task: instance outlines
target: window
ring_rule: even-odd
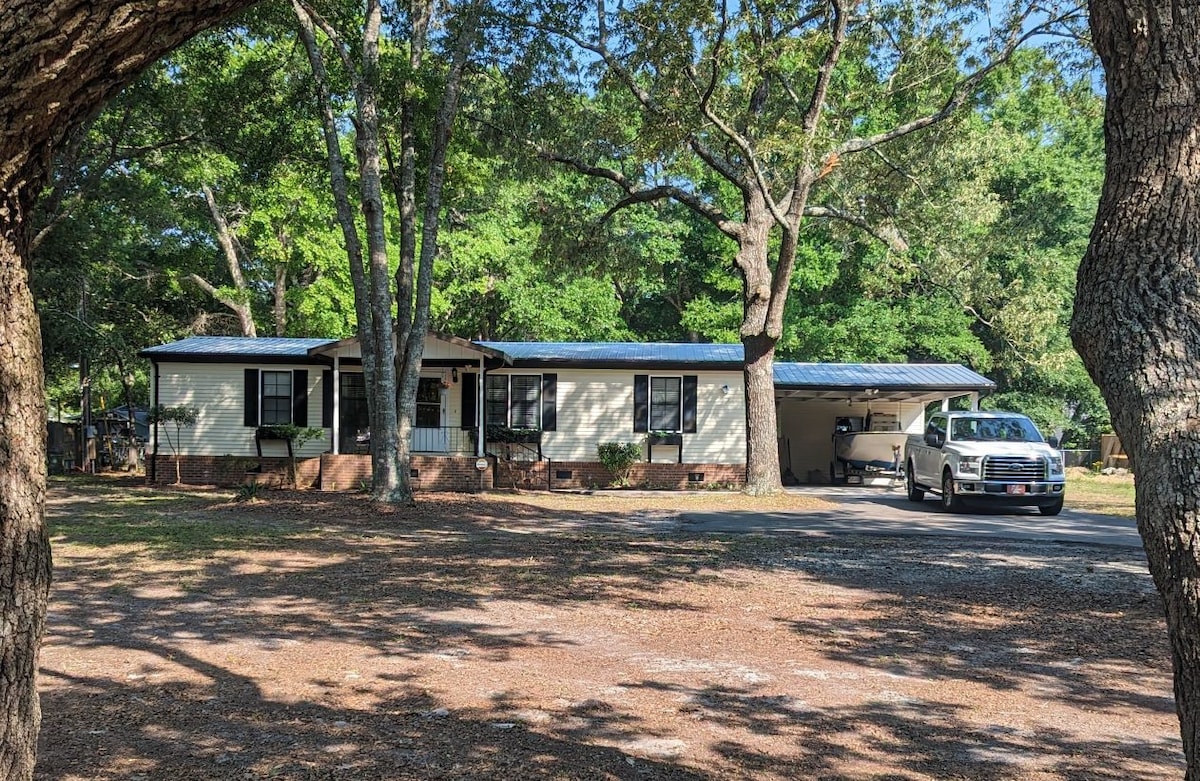
[[[517,428],[536,429],[540,428],[540,400],[539,395],[541,383],[541,375],[511,375],[510,427]]]
[[[679,432],[681,428],[681,403],[682,399],[681,386],[681,377],[650,377],[650,385],[649,426],[651,431],[660,431]]]
[[[946,434],[946,421],[945,417],[935,416],[928,421],[925,433],[925,439],[927,443],[931,443],[931,439],[944,442]]]
[[[487,425],[508,426],[508,375],[488,375],[486,379],[485,394],[485,421]]]
[[[542,395],[543,375],[488,375],[485,388],[486,424],[525,429],[541,429]]]
[[[261,419],[262,425],[287,425],[292,423],[292,371],[262,371],[262,382]]]
[[[280,425],[308,426],[308,369],[282,370],[261,370],[257,368],[245,368],[243,374],[243,425],[249,427]],[[328,391],[323,374],[322,385]],[[332,418],[332,407],[328,410]]]
[[[656,431],[678,433],[693,433],[697,432],[699,383],[696,375],[650,377],[644,374],[635,374],[633,378],[633,399],[632,420],[634,432],[649,432]]]

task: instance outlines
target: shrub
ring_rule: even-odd
[[[255,480],[241,485],[236,492],[235,499],[236,502],[252,502],[259,499],[262,488],[262,484]]]
[[[629,475],[634,465],[642,459],[642,449],[639,443],[623,442],[606,442],[598,445],[598,459],[600,463],[612,476],[612,486],[629,486]]]

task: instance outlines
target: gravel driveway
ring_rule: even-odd
[[[966,513],[947,513],[941,510],[934,497],[919,503],[908,501],[903,488],[823,486],[788,489],[793,495],[830,500],[837,505],[798,513],[783,511],[684,511],[679,518],[690,531],[706,533],[807,534],[842,533],[924,535],[1042,541],[1070,542],[1142,548],[1134,519],[1076,511],[1066,507],[1059,516],[1043,516],[1034,508],[1005,508],[1000,510],[979,506]]]

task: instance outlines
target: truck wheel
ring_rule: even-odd
[[[1059,514],[1063,508],[1063,499],[1061,498],[1054,503],[1046,505],[1041,505],[1038,507],[1040,514],[1047,516],[1054,516]]]
[[[941,505],[944,510],[948,512],[959,512],[962,508],[962,502],[955,492],[953,479],[951,471],[947,470],[943,473],[942,486]]]
[[[923,501],[925,492],[915,484],[913,464],[909,462],[905,471],[906,477],[906,482],[907,496],[910,501],[917,502]]]

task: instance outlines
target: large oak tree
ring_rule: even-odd
[[[565,77],[578,80],[553,107],[558,122],[528,108],[541,155],[611,184],[621,197],[612,210],[672,198],[708,221],[737,247],[732,270],[741,281],[747,443],[746,491],[755,495],[781,491],[773,367],[801,245],[811,220],[833,220],[857,226],[902,254],[908,248],[890,215],[873,215],[866,208],[874,193],[851,189],[837,172],[857,160],[885,153],[890,144],[932,131],[972,102],[985,79],[1031,39],[1072,25],[1080,10],[1072,4],[1010,2],[985,42],[972,41],[973,31],[993,10],[965,1],[946,6],[911,3],[856,4],[842,1],[663,4],[657,2],[584,0],[552,5],[545,13],[525,10],[518,0],[512,16],[557,41],[568,41],[576,58],[558,67]]]
[[[1090,24],[1106,76],[1106,176],[1091,242],[1079,270],[1072,336],[1086,366],[1105,396],[1114,426],[1137,472],[1137,518],[1151,573],[1164,603],[1173,658],[1176,702],[1190,781],[1200,780],[1200,537],[1200,136],[1200,5],[1192,0],[1124,3],[1113,0],[1092,0]]]
[[[35,683],[50,577],[50,552],[44,524],[45,474],[45,413],[40,330],[30,287],[29,232],[31,211],[45,184],[55,149],[150,64],[200,31],[253,4],[253,0],[6,0],[0,11],[0,131],[0,337],[0,719],[0,778],[25,779],[32,777],[40,715]]]

